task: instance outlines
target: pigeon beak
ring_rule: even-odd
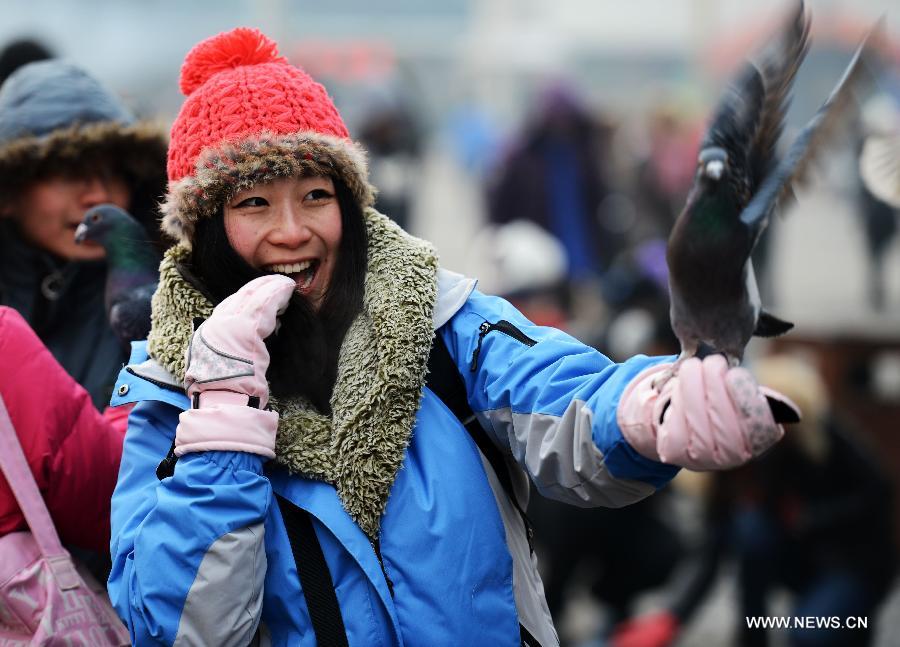
[[[86,239],[87,231],[88,229],[86,223],[80,223],[76,229],[74,237],[75,242],[80,244]]]
[[[724,163],[720,160],[712,160],[705,165],[704,174],[709,178],[713,180],[719,180],[722,176],[724,169]]]

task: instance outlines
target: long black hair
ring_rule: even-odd
[[[317,312],[306,298],[295,292],[285,312],[280,318],[280,329],[265,341],[271,359],[267,373],[271,394],[277,397],[302,395],[323,413],[330,413],[330,400],[336,378],[339,349],[347,329],[362,308],[367,257],[367,237],[362,210],[345,184],[337,178],[332,178],[341,215],[342,231],[336,262],[321,306]],[[228,241],[222,211],[215,216],[198,220],[193,241],[193,250],[189,262],[178,267],[183,276],[216,305],[249,281],[270,273],[254,268],[237,254]]]

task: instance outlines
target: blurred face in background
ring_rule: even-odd
[[[77,244],[74,239],[75,230],[88,209],[99,204],[112,203],[128,211],[131,198],[130,192],[124,181],[113,175],[80,178],[64,176],[46,178],[33,183],[23,191],[17,202],[12,217],[17,220],[21,234],[27,242],[64,260],[79,261],[99,260],[105,256],[105,250],[99,244],[92,242]]]

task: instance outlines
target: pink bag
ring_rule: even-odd
[[[3,400],[0,396],[0,466],[31,530],[10,533],[0,538],[0,647],[13,647],[41,645],[81,645],[97,647],[130,645],[129,634],[114,612],[103,587],[86,572],[77,570],[69,553],[63,548],[27,463]]]

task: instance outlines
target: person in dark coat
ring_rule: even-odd
[[[569,280],[577,282],[587,280],[602,273],[621,249],[624,242],[619,232],[608,229],[600,214],[600,206],[609,193],[609,152],[611,127],[591,115],[568,89],[555,85],[544,90],[538,102],[538,108],[516,144],[497,168],[488,188],[489,220],[495,224],[504,224],[520,219],[534,222],[556,237],[566,250]]]
[[[0,88],[0,192],[5,198],[0,206],[0,304],[12,307],[20,313],[67,372],[87,390],[98,410],[107,406],[116,374],[128,356],[107,323],[104,302],[106,270],[104,249],[97,244],[79,245],[74,242],[75,229],[88,208],[103,203],[112,203],[132,212],[145,227],[149,239],[157,238],[155,207],[165,187],[165,161],[167,138],[156,126],[140,123],[112,93],[84,71],[70,63],[58,60],[32,62],[16,70]]]

